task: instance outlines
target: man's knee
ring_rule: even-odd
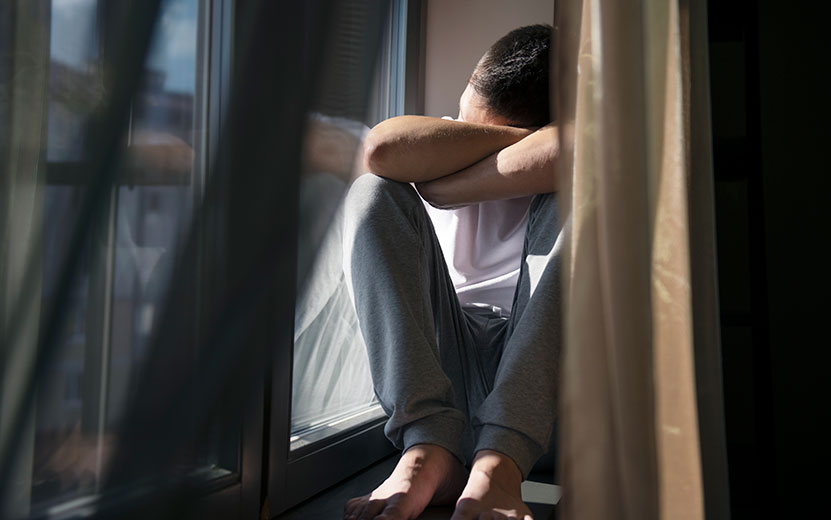
[[[554,193],[536,195],[531,204],[528,225],[526,231],[526,255],[548,255],[555,246],[558,238],[560,229],[557,199]]]
[[[530,208],[530,215],[532,223],[540,221],[544,221],[544,225],[556,225],[558,215],[557,208],[557,198],[555,193],[537,194],[533,199]]]
[[[392,180],[372,174],[364,174],[356,179],[350,188],[345,201],[345,215],[348,220],[363,219],[376,214],[387,215],[392,211],[405,209],[420,202],[418,195],[409,184]]]

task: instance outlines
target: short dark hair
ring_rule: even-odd
[[[475,90],[496,113],[510,120],[515,126],[530,127],[543,126],[551,121],[549,80],[550,58],[550,50],[553,28],[549,25],[537,24],[514,29],[492,45],[479,61],[469,81]]]

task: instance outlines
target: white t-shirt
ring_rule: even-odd
[[[509,200],[488,201],[450,210],[437,209],[424,202],[435,229],[449,272],[462,307],[495,307],[494,311],[511,312],[514,294],[519,275],[530,205],[533,195]],[[458,120],[449,116],[443,116],[448,120]]]
[[[424,202],[432,221],[460,302],[462,306],[495,306],[510,314],[515,289],[519,274],[530,203],[533,197],[528,196],[516,199],[489,201],[450,210],[437,209]]]
[[[494,311],[509,314],[512,308],[513,298],[519,275],[530,204],[534,196],[504,200],[488,201],[450,210],[437,209],[424,202],[436,232],[449,272],[462,307],[495,307]],[[443,116],[447,120],[458,120],[449,116]]]

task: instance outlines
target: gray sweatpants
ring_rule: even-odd
[[[429,443],[443,446],[468,465],[476,451],[489,448],[512,457],[525,477],[537,460],[548,448],[554,420],[560,338],[559,249],[556,204],[553,194],[539,195],[532,200],[519,280],[510,317],[505,318],[461,308],[430,219],[417,192],[409,185],[366,173],[352,185],[345,202],[344,267],[368,353],[374,389],[389,419],[384,433],[397,448],[405,450],[416,444]]]

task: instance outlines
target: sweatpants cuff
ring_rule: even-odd
[[[448,450],[464,464],[465,460],[461,452],[461,438],[465,425],[464,421],[440,415],[432,415],[420,419],[409,424],[403,428],[403,437],[404,451],[417,444],[433,444],[438,445]]]
[[[526,435],[515,430],[491,424],[487,424],[479,427],[477,444],[474,453],[485,449],[499,452],[511,458],[517,465],[522,474],[522,479],[526,479],[533,466],[542,455],[544,450],[541,446]]]

